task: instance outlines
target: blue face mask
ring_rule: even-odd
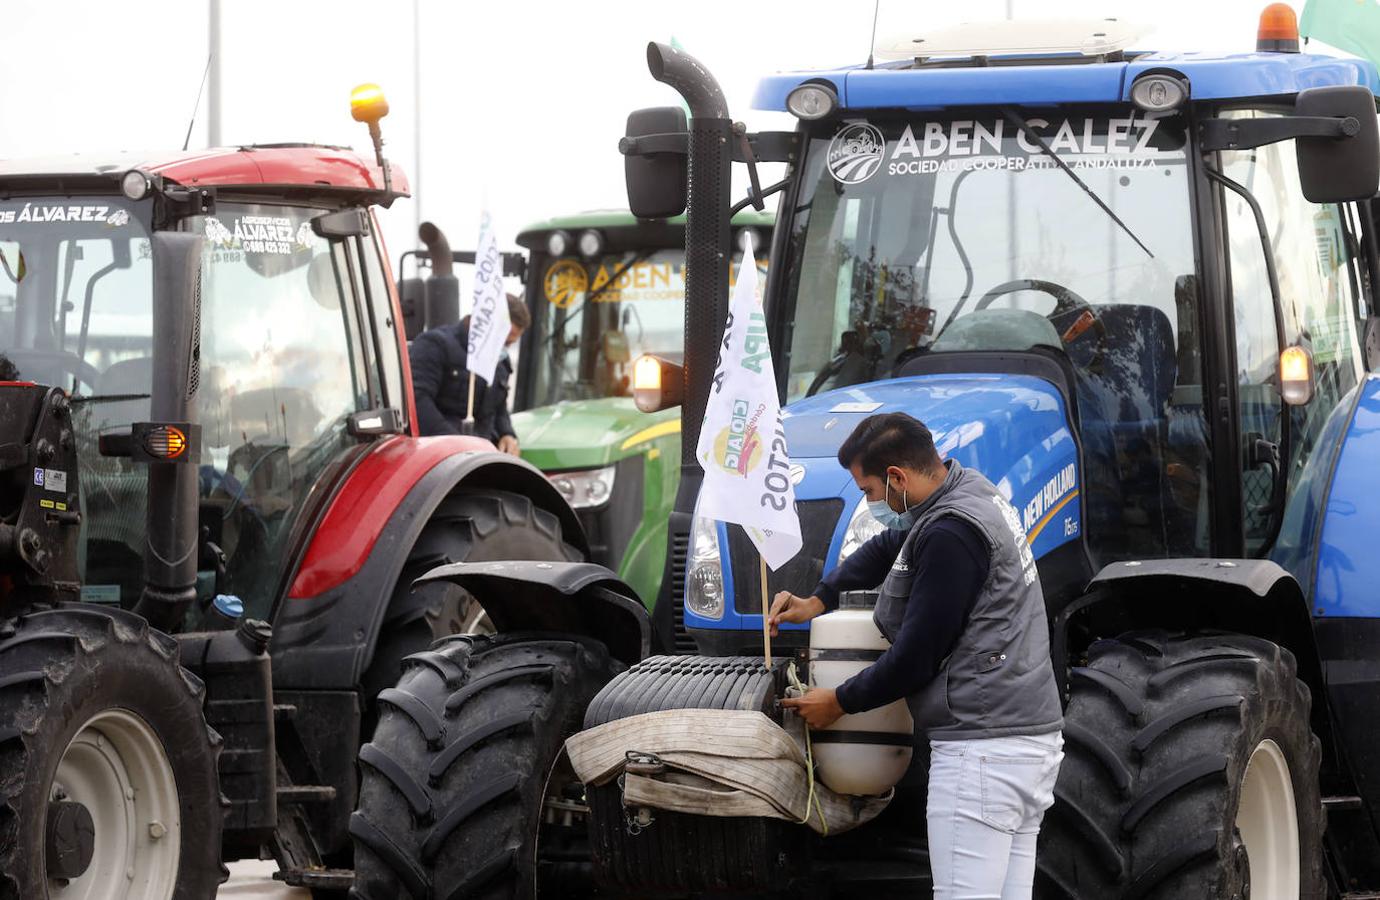
[[[882,525],[886,528],[901,530],[908,530],[913,526],[914,516],[909,510],[906,496],[903,491],[903,505],[907,506],[907,511],[900,514],[889,506],[889,495],[890,483],[888,474],[886,484],[884,499],[879,501],[868,501],[869,513]]]

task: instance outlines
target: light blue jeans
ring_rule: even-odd
[[[931,741],[927,817],[929,846],[934,883],[933,900],[1029,900],[1032,894],[1037,836],[1044,813],[1052,804],[1054,786],[1062,758],[1063,737],[1058,732],[1043,735],[1015,736],[965,741]]]

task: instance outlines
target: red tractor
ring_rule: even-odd
[[[0,864],[0,898],[163,900],[210,897],[225,876],[222,860],[273,855],[285,881],[326,891],[350,886],[349,818],[358,794],[356,755],[380,708],[407,702],[393,690],[403,659],[449,631],[461,595],[454,588],[410,590],[413,579],[440,563],[468,560],[582,560],[588,549],[576,515],[540,471],[473,437],[418,438],[399,303],[373,210],[407,194],[406,182],[383,159],[377,125],[387,108],[377,90],[357,93],[353,115],[371,126],[376,160],[336,147],[284,144],[118,158],[69,157],[0,164]]]

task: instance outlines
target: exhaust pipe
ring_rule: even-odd
[[[707,68],[694,57],[655,41],[647,46],[647,61],[652,77],[676,90],[684,99],[690,111],[685,255],[684,356],[681,416],[682,433],[681,476],[669,525],[668,552],[652,623],[666,652],[675,652],[676,641],[674,617],[684,600],[684,574],[694,510],[704,474],[695,456],[728,311],[731,244],[730,215],[732,124],[721,88]]]
[[[151,236],[153,269],[152,277],[153,344],[150,419],[156,423],[180,422],[195,427],[199,419],[198,398],[201,372],[200,337],[202,235],[158,231]],[[195,458],[187,461],[150,463],[147,468],[146,543],[144,557],[144,587],[134,610],[161,631],[171,631],[181,624],[195,596],[198,541],[198,467]]]
[[[682,475],[676,509],[693,509],[702,476],[695,454],[727,313],[729,300],[731,151],[732,125],[722,90],[709,70],[691,55],[655,41],[647,46],[647,61],[652,77],[678,91],[690,109],[688,202],[686,231],[684,339],[684,388],[682,410]]]
[[[425,282],[425,328],[429,329],[459,321],[459,282],[453,271],[453,255],[448,240],[440,229],[431,222],[424,222],[419,226],[418,237],[427,249],[431,264],[431,275]]]

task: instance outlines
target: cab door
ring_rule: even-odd
[[[1284,518],[1284,500],[1293,498],[1309,459],[1318,451],[1328,416],[1356,386],[1363,370],[1359,336],[1364,318],[1359,294],[1360,280],[1353,248],[1359,246],[1354,230],[1355,217],[1348,205],[1309,203],[1299,183],[1295,141],[1284,141],[1249,150],[1221,153],[1221,173],[1250,192],[1259,207],[1265,233],[1263,238],[1248,200],[1227,189],[1223,194],[1233,307],[1240,444],[1243,535],[1248,556],[1269,553]],[[1295,343],[1308,350],[1314,362],[1315,388],[1309,403],[1286,407],[1279,394],[1278,352]],[[1278,285],[1278,309],[1271,295],[1268,267],[1272,265]],[[1237,111],[1233,116],[1272,116],[1269,111]],[[1279,449],[1278,476],[1274,472],[1271,445]]]
[[[382,367],[368,274],[361,268],[363,235],[325,231],[312,221],[337,211],[308,206],[220,202],[214,214],[191,221],[205,236],[201,325],[203,458],[200,469],[201,525],[209,547],[200,593],[204,601],[216,592],[240,597],[246,615],[267,619],[313,518],[373,436],[358,433],[359,414],[386,408],[401,381],[398,366]],[[355,222],[369,221],[356,210]],[[218,573],[209,569],[219,555]]]

